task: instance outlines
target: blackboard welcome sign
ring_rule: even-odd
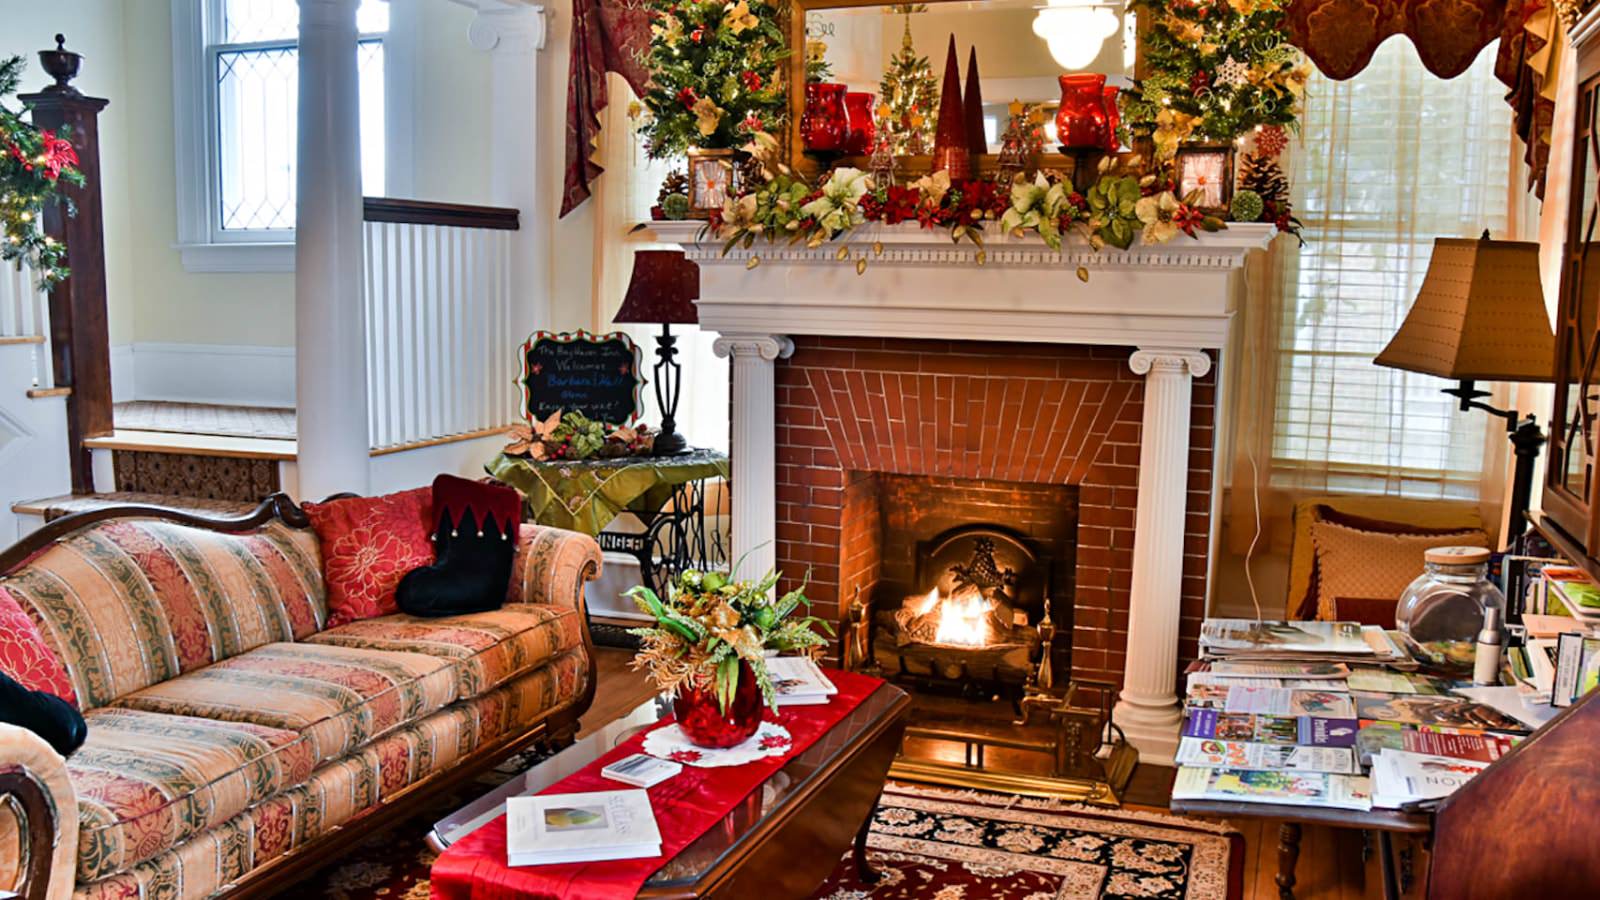
[[[640,416],[640,392],[644,382],[640,372],[640,349],[623,331],[598,335],[582,330],[573,332],[537,332],[522,345],[522,371],[519,381],[523,390],[524,412],[531,421],[541,421],[557,411],[579,412],[591,419],[613,425],[631,424]]]

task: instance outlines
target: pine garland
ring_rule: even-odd
[[[43,233],[41,219],[44,209],[51,203],[64,203],[69,215],[74,212],[70,200],[58,194],[61,183],[83,185],[83,177],[77,168],[78,158],[70,142],[49,130],[39,130],[0,102],[0,261],[29,265],[37,274],[40,287],[49,289],[70,274],[65,265],[66,247]],[[0,101],[16,91],[24,64],[23,57],[0,58]]]
[[[781,65],[789,53],[782,21],[789,11],[765,0],[651,0],[652,36],[648,65],[652,74],[650,87],[642,101],[651,115],[639,128],[647,139],[647,153],[652,159],[680,155],[690,148],[725,149],[741,147],[757,132],[782,133],[787,120],[787,98]]]
[[[1170,159],[1181,141],[1231,142],[1260,125],[1297,128],[1300,103],[1310,70],[1299,50],[1288,43],[1283,14],[1288,0],[1134,0],[1142,19],[1151,23],[1141,45],[1149,75],[1123,97],[1122,114],[1134,132],[1153,136],[1158,158]]]

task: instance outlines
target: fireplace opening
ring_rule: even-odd
[[[1011,714],[1046,654],[1060,671],[1069,671],[1077,514],[1076,489],[1066,485],[1043,485],[975,479],[877,474],[870,489],[855,492],[875,500],[878,530],[878,579],[871,591],[866,657],[870,667],[917,690],[1007,701],[1000,708]]]

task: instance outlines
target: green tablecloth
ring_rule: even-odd
[[[730,477],[729,457],[711,450],[696,450],[680,456],[574,461],[539,461],[500,454],[485,467],[491,476],[514,487],[523,494],[532,522],[596,535],[622,512],[655,513],[671,498],[675,486],[712,477]]]

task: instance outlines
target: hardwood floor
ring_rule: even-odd
[[[1382,895],[1376,841],[1364,860],[1362,833],[1305,825],[1300,846],[1294,895],[1301,900],[1378,900]],[[594,703],[580,723],[580,736],[632,709],[650,696],[652,690],[644,675],[627,667],[632,651],[603,647],[597,648],[598,688]],[[1231,823],[1245,838],[1244,889],[1243,900],[1278,900],[1279,892],[1274,880],[1278,867],[1278,821],[1238,820]],[[1142,764],[1136,771],[1128,793],[1128,807],[1166,813],[1173,769]],[[1406,897],[1422,898],[1423,850],[1419,843],[1397,840],[1396,848],[1403,854],[1408,847],[1414,855],[1418,877]]]

